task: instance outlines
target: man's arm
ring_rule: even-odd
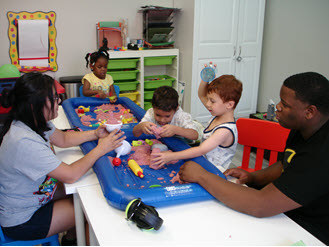
[[[250,173],[239,168],[232,168],[225,171],[224,175],[228,176],[232,176],[238,178],[238,183],[241,184],[246,184],[250,187],[257,188],[262,188],[266,185],[272,182],[281,176],[282,171],[283,167],[281,161],[279,161],[262,170],[260,170]]]
[[[301,205],[295,202],[280,191],[271,183],[267,184],[263,189],[259,190],[249,187],[242,186],[228,181],[214,174],[207,171],[193,161],[187,161],[181,168],[179,173],[180,177],[183,181],[200,183],[199,184],[216,198],[223,203],[234,210],[258,217],[268,217],[300,207]],[[259,173],[255,175],[253,183],[255,184],[259,182],[262,183],[267,179],[271,179],[276,176]],[[264,176],[268,178],[265,178],[258,177],[266,175]]]

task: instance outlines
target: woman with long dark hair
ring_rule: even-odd
[[[123,139],[123,132],[108,133],[103,125],[96,130],[77,132],[64,132],[57,129],[50,120],[58,117],[58,106],[60,99],[55,89],[54,79],[49,76],[38,73],[28,73],[20,77],[11,91],[4,90],[1,97],[1,104],[5,107],[12,107],[0,134],[0,223],[6,235],[16,240],[27,240],[43,238],[68,230],[67,238],[74,238],[74,229],[75,223],[73,202],[72,197],[66,196],[63,187],[63,183],[73,183],[86,173],[100,157],[120,146]],[[82,158],[69,165],[59,160],[51,148],[51,144],[62,148],[80,145],[85,142],[98,139],[98,145]]]

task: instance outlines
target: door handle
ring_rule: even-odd
[[[242,59],[241,54],[241,46],[239,46],[239,54],[237,58],[236,59],[239,63]]]

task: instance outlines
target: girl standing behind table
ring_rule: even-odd
[[[92,53],[87,53],[85,58],[87,62],[86,67],[88,67],[88,63],[92,73],[87,74],[82,78],[83,90],[83,96],[90,96],[99,97],[103,99],[110,96],[110,102],[114,104],[117,100],[117,96],[114,89],[113,80],[111,76],[107,72],[107,68],[109,59],[109,55],[106,51],[101,48],[99,51]]]
[[[123,132],[117,134],[113,132],[109,134],[103,125],[95,130],[79,132],[64,132],[57,129],[50,120],[57,118],[60,99],[55,89],[54,79],[49,76],[38,73],[29,73],[20,77],[11,91],[4,90],[1,99],[3,106],[12,108],[0,134],[0,223],[6,235],[16,240],[28,240],[44,238],[64,231],[68,231],[64,239],[75,239],[74,225],[75,226],[73,201],[71,196],[66,196],[63,187],[63,183],[73,183],[86,173],[100,157],[120,146],[120,142],[124,139]],[[80,145],[85,142],[99,139],[96,147],[82,158],[69,165],[59,160],[51,148],[51,144],[62,148]]]

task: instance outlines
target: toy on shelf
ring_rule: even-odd
[[[213,64],[210,60],[209,65],[205,64],[203,69],[201,70],[200,75],[202,80],[206,82],[210,82],[215,79],[217,71],[217,66],[215,63],[213,66]]]
[[[96,26],[97,38],[97,45],[98,49],[101,48],[105,49],[105,50],[124,51],[123,47],[126,47],[127,25],[127,20],[121,19],[123,20],[117,21],[102,21],[97,23]]]
[[[128,164],[131,169],[134,173],[135,175],[141,178],[143,178],[144,177],[143,170],[138,164],[135,160],[131,159],[128,159]]]

